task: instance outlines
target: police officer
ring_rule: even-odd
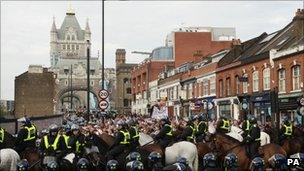
[[[207,122],[208,122],[205,115],[204,114],[200,114],[202,115],[198,116],[198,122],[199,122],[196,127],[197,127],[196,134],[196,142],[203,142],[204,139],[208,131]]]
[[[252,115],[248,115],[247,119],[243,121],[245,122],[242,123],[242,125],[243,135],[242,133],[243,138],[247,137],[248,134],[251,126],[250,121],[250,120],[253,116]]]
[[[37,134],[37,130],[36,126],[32,123],[31,122],[29,118],[24,117],[18,120],[22,122],[20,123],[23,123],[22,127],[18,133],[16,141],[16,150],[19,154],[27,148],[35,148],[36,144]]]
[[[41,141],[40,148],[41,151],[43,152],[44,156],[55,156],[60,158],[61,156],[62,140],[60,134],[58,133],[59,129],[59,127],[55,124],[51,124],[49,127],[49,134],[44,136]]]
[[[12,140],[11,142],[8,138],[9,134],[4,128],[0,127],[0,150],[6,148],[13,148],[14,145]]]
[[[130,142],[130,135],[129,133],[127,124],[123,121],[120,121],[118,124],[118,126],[119,132],[117,133],[115,141],[111,149],[108,153],[108,160],[111,160],[115,158],[120,154],[124,152],[125,150],[129,150]]]
[[[158,144],[162,147],[163,151],[169,144],[172,140],[173,139],[172,135],[173,137],[172,130],[173,132],[172,127],[170,124],[170,122],[167,118],[163,118],[162,117],[161,122],[162,127],[158,134],[154,137],[154,140],[159,141]]]
[[[258,149],[260,146],[260,129],[257,124],[257,120],[254,116],[250,118],[250,124],[252,125],[249,130],[247,137],[245,139],[247,150],[247,151],[252,160],[254,158],[257,156],[258,156]]]
[[[291,139],[293,136],[293,126],[290,121],[289,121],[287,116],[286,115],[283,119],[283,123],[281,128],[280,131],[280,142],[281,144],[283,140],[286,139]]]
[[[74,151],[77,157],[77,158],[81,158],[82,157],[84,153],[85,139],[85,135],[80,132],[80,127],[78,125],[74,124],[71,127],[72,134],[70,138],[70,142],[72,149],[72,151]]]
[[[196,116],[192,116],[191,118],[190,116],[188,123],[187,122],[187,127],[185,128],[180,136],[178,136],[178,139],[182,141],[188,141],[194,143],[196,131],[197,118]]]
[[[138,121],[136,120],[131,120],[129,121],[129,125],[130,129],[129,127],[130,139],[130,145],[131,151],[135,151],[138,146],[140,145],[139,142],[139,132]]]
[[[71,133],[71,130],[69,126],[67,124],[61,132],[60,132],[62,137],[64,141],[62,149],[63,149],[63,153],[66,155],[72,152],[72,148],[71,144],[70,140],[71,141],[70,137]]]
[[[160,153],[154,151],[150,153],[148,157],[148,171],[162,171],[162,170],[164,166],[162,164],[162,157]]]
[[[223,133],[227,133],[230,132],[231,125],[230,122],[226,116],[221,116],[221,117],[217,125],[217,132]]]

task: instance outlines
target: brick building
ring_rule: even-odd
[[[258,117],[263,124],[267,118],[272,118],[277,121],[280,121],[275,116],[272,109],[270,92],[274,88],[278,86],[278,74],[275,70],[273,61],[270,60],[270,56],[271,52],[278,51],[288,48],[291,46],[298,45],[303,36],[303,11],[298,11],[292,22],[282,29],[276,32],[270,34],[264,33],[257,37],[235,46],[226,56],[219,61],[219,65],[216,72],[218,85],[217,88],[217,96],[216,103],[218,116],[225,115],[236,119],[240,119],[239,113],[241,113],[246,110],[241,110],[241,103],[247,101],[249,104],[249,108],[247,112],[251,113]],[[303,59],[287,64],[292,68],[300,65]],[[300,69],[296,67],[295,73],[299,75]],[[298,84],[300,84],[300,77],[297,75]],[[300,91],[297,84],[297,87],[296,91]],[[289,60],[283,59],[287,62],[291,62]]]
[[[54,100],[56,92],[56,86],[55,82],[56,76],[53,72],[49,72],[47,68],[43,68],[42,66],[30,65],[28,71],[20,75],[15,78],[15,113],[16,117],[21,117],[25,115],[30,116],[43,116],[50,115],[54,114],[55,107]]]

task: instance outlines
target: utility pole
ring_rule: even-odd
[[[87,117],[89,117],[90,111],[90,42],[91,41],[87,40],[88,45],[87,50]]]
[[[72,67],[72,63],[71,65],[71,70],[70,68],[71,72],[70,71],[71,75],[71,86],[70,84],[71,92],[70,103],[71,107],[70,105],[71,112],[73,109],[73,95],[72,82],[72,73],[73,75]]]
[[[104,80],[105,82],[104,77],[104,1],[106,0],[102,0],[102,89],[104,89]]]

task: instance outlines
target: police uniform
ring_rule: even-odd
[[[247,137],[248,134],[251,126],[250,122],[248,119],[244,121],[242,125],[243,135],[242,133],[243,138]]]
[[[63,145],[62,149],[63,147],[63,152],[64,154],[68,154],[72,152],[73,151],[71,143],[71,139],[70,137],[72,136],[70,136],[65,132],[61,135],[64,141]]]
[[[138,127],[136,124],[135,126],[131,126],[129,130],[130,136],[130,145],[131,151],[135,151],[138,146],[140,145],[139,142],[139,132]]]
[[[36,146],[37,133],[37,129],[35,125],[33,124],[26,124],[22,126],[22,127],[18,133],[16,141],[16,151],[19,153],[23,151],[27,148],[35,148]]]
[[[257,124],[253,124],[249,130],[248,135],[245,139],[245,140],[247,144],[247,152],[249,152],[249,154],[252,159],[258,155],[258,149],[260,146],[260,129]]]
[[[217,131],[221,133],[226,133],[230,132],[230,126],[231,128],[230,121],[228,119],[224,118],[222,118],[219,122],[217,126]]]
[[[172,140],[173,139],[172,136],[173,136],[172,131],[172,126],[167,123],[165,124],[164,124],[162,128],[158,134],[153,138],[157,141],[159,140],[159,143],[158,144],[163,148],[161,149],[165,149],[169,144]]]
[[[64,146],[63,142],[64,143],[63,137],[59,134],[58,133],[54,136],[48,135],[43,136],[42,140],[41,141],[40,147],[41,151],[46,155],[44,156],[53,156],[62,157],[63,151],[62,147]]]
[[[128,130],[126,129],[121,129],[117,134],[114,144],[113,143],[113,147],[108,153],[108,160],[111,160],[118,156],[118,155],[122,153],[126,150],[129,150],[130,142],[130,135]]]
[[[193,143],[195,138],[196,130],[196,126],[192,123],[194,122],[190,122],[187,127],[183,130],[182,134],[180,135],[178,139],[182,141],[188,141]]]
[[[280,132],[280,136],[281,134],[280,138],[280,142],[281,142],[285,139],[289,139],[292,138],[293,134],[293,125],[289,122],[285,122],[282,126]]]
[[[207,125],[206,122],[202,121],[200,121],[196,127],[197,131],[196,129],[196,142],[201,142],[203,141],[205,136],[208,131]]]

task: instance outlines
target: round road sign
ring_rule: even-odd
[[[247,102],[243,102],[242,105],[243,110],[247,110],[248,108],[248,103]]]
[[[304,97],[302,97],[299,102],[300,102],[300,105],[304,106]]]
[[[109,104],[107,101],[103,100],[102,99],[99,103],[99,106],[101,110],[104,110],[108,108]]]
[[[109,92],[106,90],[104,89],[99,91],[99,96],[101,99],[105,99],[109,96]]]

